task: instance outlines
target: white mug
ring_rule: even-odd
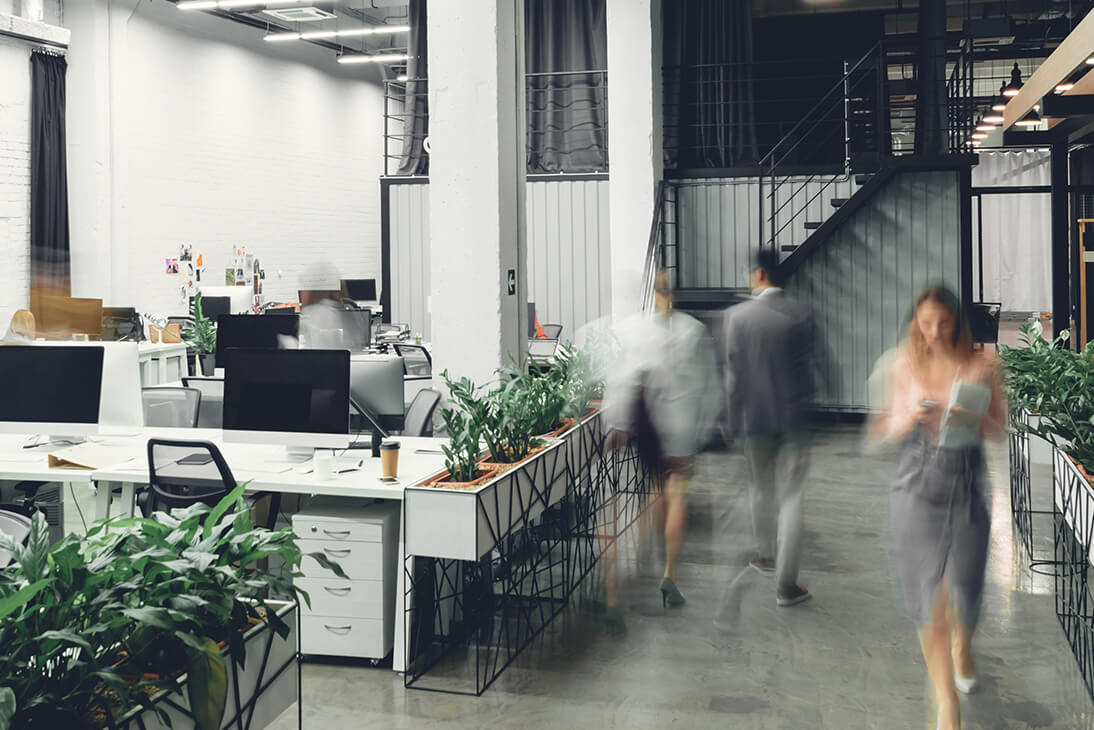
[[[335,469],[336,463],[333,451],[317,449],[314,453],[313,458],[313,470],[316,476],[321,479],[329,479],[335,477]]]

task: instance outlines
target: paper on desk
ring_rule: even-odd
[[[50,468],[91,470],[102,469],[131,460],[133,455],[131,449],[107,446],[99,443],[86,442],[55,451],[48,454],[48,464]]]

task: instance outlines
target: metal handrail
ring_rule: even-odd
[[[655,199],[650,232],[645,259],[643,275],[643,296],[642,307],[643,311],[648,311],[652,307],[654,285],[657,269],[655,261],[661,248],[661,226],[664,209],[664,180],[660,180],[655,190]]]

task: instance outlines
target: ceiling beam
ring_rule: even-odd
[[[1041,116],[1046,117],[1061,118],[1084,115],[1094,116],[1094,94],[1068,95],[1049,94],[1044,97],[1042,101]]]
[[[1074,29],[1043,63],[1036,70],[1025,83],[1017,96],[1010,99],[1004,112],[1003,130],[1007,130],[1019,120],[1045,97],[1053,93],[1058,84],[1069,79],[1076,70],[1085,65],[1086,59],[1094,55],[1094,13],[1090,13]]]

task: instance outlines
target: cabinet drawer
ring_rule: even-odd
[[[308,593],[310,600],[310,608],[302,602],[301,611],[303,616],[349,616],[361,618],[380,619],[384,618],[384,594],[382,581],[305,578],[298,578],[295,582],[296,586]]]
[[[379,523],[373,523],[347,520],[341,521],[298,515],[293,517],[293,529],[299,539],[316,539],[326,541],[368,542],[377,543],[382,542],[383,536],[383,525]]]
[[[308,654],[369,658],[383,658],[388,652],[389,643],[385,641],[383,630],[383,621],[375,619],[312,616],[301,615],[301,653]]]
[[[301,564],[301,571],[306,578],[336,578],[335,574],[323,567],[313,558],[308,555],[314,553],[322,554],[340,566],[349,580],[382,580],[384,576],[383,553],[381,543],[332,543],[328,541],[312,540],[299,540],[298,545],[304,555]]]

